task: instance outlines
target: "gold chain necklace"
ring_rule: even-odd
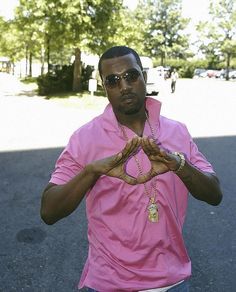
[[[156,196],[157,198],[157,187],[156,189],[157,178],[155,178],[154,181],[151,182],[151,189],[153,189],[153,194],[151,195],[149,194],[146,183],[143,184],[144,186],[145,193],[149,199],[147,210],[148,210],[148,217],[149,221],[154,222],[158,222],[159,218],[158,208],[157,203]],[[133,155],[134,158],[140,175],[143,175],[143,171],[141,167],[140,163],[136,155]],[[146,115],[147,122],[151,131],[151,134],[154,141],[155,141],[155,138],[154,131],[151,125],[146,112],[145,111]],[[119,124],[123,134],[126,140],[128,141],[128,137],[126,132],[124,128],[121,124]]]

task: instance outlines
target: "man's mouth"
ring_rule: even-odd
[[[126,94],[128,95],[123,95],[122,98],[122,102],[126,103],[130,103],[134,101],[135,97],[135,95],[133,94]]]

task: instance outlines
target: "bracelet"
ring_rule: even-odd
[[[173,172],[177,174],[183,169],[183,168],[185,164],[185,158],[183,154],[178,152],[174,152],[171,154],[178,155],[176,156],[180,157],[180,164],[178,168],[176,168],[178,169]]]

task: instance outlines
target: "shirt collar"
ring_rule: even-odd
[[[102,119],[102,127],[106,130],[114,132],[120,131],[120,129],[119,124],[113,111],[111,104],[109,103],[106,107],[101,117]],[[146,102],[146,108],[148,112],[149,119],[154,126],[158,127],[159,125],[159,120],[161,108],[161,103],[160,101],[150,97],[147,97]]]

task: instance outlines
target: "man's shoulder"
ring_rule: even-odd
[[[160,120],[163,124],[164,123],[172,125],[177,125],[184,126],[186,125],[182,122],[166,116],[160,115]]]
[[[81,126],[76,130],[75,129],[74,135],[84,135],[82,134],[88,135],[89,132],[89,135],[93,134],[93,131],[95,135],[99,128],[101,128],[102,119],[101,115],[99,115],[93,118],[89,121]]]
[[[171,118],[169,118],[165,116],[160,115],[159,121],[160,119],[160,124],[161,128],[170,129],[174,129],[178,130],[178,129],[182,131],[186,131],[188,132],[186,125],[183,122],[175,120]]]

